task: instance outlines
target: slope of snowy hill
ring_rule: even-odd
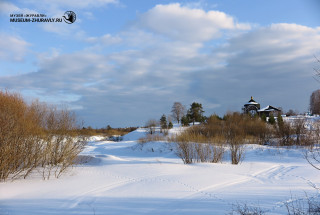
[[[240,204],[257,205],[268,214],[286,214],[286,203],[299,200],[306,199],[306,192],[309,198],[319,197],[319,193],[311,185],[318,185],[320,181],[320,172],[310,166],[303,157],[301,149],[294,149],[272,148],[268,146],[248,145],[245,160],[239,165],[231,165],[229,159],[225,158],[223,162],[215,164],[209,163],[186,165],[176,156],[174,143],[156,142],[141,144],[137,143],[137,139],[145,135],[146,130],[141,128],[126,135],[121,142],[102,141],[98,138],[93,138],[81,155],[85,162],[76,166],[58,179],[42,180],[41,175],[35,174],[25,180],[0,183],[0,214],[21,215],[38,215],[49,214],[53,215],[84,214],[92,215],[105,214],[177,214],[189,215],[226,214],[231,211],[233,204]],[[179,132],[180,128],[176,127],[169,132],[173,134]]]

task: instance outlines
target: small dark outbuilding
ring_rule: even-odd
[[[272,106],[268,105],[268,106],[259,110],[258,109],[258,113],[260,116],[264,114],[267,118],[268,117],[272,114],[273,116],[277,116],[280,111],[281,113],[281,110]]]

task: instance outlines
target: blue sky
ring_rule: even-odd
[[[60,0],[54,1],[18,0],[16,1],[0,1],[0,88],[20,92],[29,101],[36,98],[49,103],[66,106],[76,112],[79,117],[87,126],[102,127],[109,125],[114,127],[142,125],[151,118],[159,119],[162,114],[170,114],[172,104],[177,101],[187,106],[195,101],[203,104],[206,116],[215,113],[222,115],[228,111],[240,111],[243,104],[252,96],[263,106],[272,105],[287,110],[291,109],[303,112],[308,110],[309,98],[312,92],[320,87],[320,83],[315,81],[313,68],[320,67],[313,56],[320,56],[320,17],[319,13],[320,3],[316,0],[241,0],[200,1],[110,0]],[[10,23],[10,14],[45,14],[50,18],[61,18],[65,11],[74,11],[78,17],[74,24],[58,23]]]

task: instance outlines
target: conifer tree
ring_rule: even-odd
[[[167,129],[167,121],[166,116],[164,113],[160,119],[160,123],[161,129]]]
[[[190,120],[189,120],[188,116],[183,116],[181,119],[181,124],[184,126],[189,126],[189,124]]]
[[[190,120],[193,124],[193,126],[195,122],[204,122],[205,118],[203,115],[204,111],[203,110],[202,104],[200,103],[193,102],[191,105],[187,115]]]
[[[277,118],[277,122],[279,129],[283,129],[284,123],[283,119],[280,112],[279,111]]]
[[[269,117],[269,118],[268,122],[273,125],[275,124],[275,119],[273,115],[271,114]]]

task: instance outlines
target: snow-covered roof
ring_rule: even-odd
[[[275,111],[280,111],[280,110],[272,106],[269,105],[264,108],[261,108],[261,109],[257,111],[259,112],[269,111],[267,112]]]
[[[258,103],[254,101],[255,102],[249,102],[244,105],[248,105],[253,104],[256,105],[260,103]]]
[[[257,105],[260,103],[258,103],[254,100],[252,96],[251,95],[251,99],[244,105]]]

